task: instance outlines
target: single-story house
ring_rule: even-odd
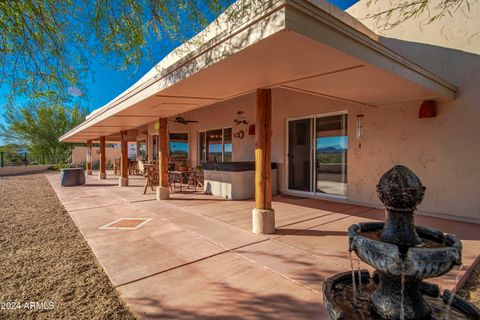
[[[254,232],[269,233],[274,231],[274,212],[271,206],[271,192],[275,189],[283,193],[377,207],[381,205],[375,193],[376,184],[383,173],[396,164],[406,165],[416,172],[427,187],[426,197],[419,209],[419,214],[432,215],[476,223],[480,223],[480,151],[475,142],[480,133],[480,41],[474,34],[479,28],[480,3],[472,4],[473,20],[468,20],[461,11],[422,27],[420,20],[408,20],[396,30],[376,30],[375,24],[362,19],[369,10],[379,10],[388,3],[381,0],[367,8],[367,0],[361,1],[345,12],[324,0],[290,0],[246,1],[239,0],[214,22],[191,40],[173,51],[135,84],[109,103],[91,113],[84,122],[60,138],[64,142],[105,142],[138,143],[148,159],[160,159],[161,182],[157,195],[159,199],[168,199],[166,179],[169,145],[193,167],[206,162],[254,162],[256,207],[252,213]],[[128,174],[122,174],[120,185],[128,185]],[[232,19],[231,11],[241,11]]]

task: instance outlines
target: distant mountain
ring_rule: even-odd
[[[318,148],[317,147],[317,152],[328,153],[340,153],[345,151],[347,149],[343,149],[335,146],[328,146],[330,147]]]

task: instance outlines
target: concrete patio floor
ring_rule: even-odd
[[[143,177],[136,176],[130,177],[130,187],[118,188],[118,178],[109,171],[107,180],[99,180],[96,173],[88,178],[85,186],[61,188],[58,175],[47,175],[55,191],[128,306],[139,318],[200,319],[254,319],[328,319],[322,300],[323,280],[335,273],[349,270],[347,227],[357,222],[383,220],[384,211],[367,207],[282,195],[274,197],[277,230],[276,234],[267,236],[256,235],[251,232],[251,210],[254,205],[253,200],[231,201],[193,192],[173,193],[171,201],[155,201],[155,192],[149,189],[143,196]],[[462,279],[480,252],[480,235],[478,225],[439,219],[417,215],[415,223],[458,235],[463,242],[463,268],[460,275]],[[108,229],[103,227],[122,218],[147,219],[137,229]],[[457,270],[432,281],[444,288],[453,288]],[[368,268],[362,262],[361,268]]]

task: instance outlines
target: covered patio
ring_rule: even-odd
[[[191,168],[209,162],[254,162],[254,178],[247,188],[254,189],[255,203],[251,208],[251,230],[258,234],[273,234],[277,225],[271,203],[272,191],[278,189],[285,193],[294,193],[378,206],[373,193],[376,178],[388,169],[375,150],[368,153],[360,151],[363,128],[359,121],[367,114],[373,119],[380,114],[389,114],[389,108],[405,104],[434,100],[440,102],[453,101],[457,88],[379,43],[376,35],[339,9],[324,2],[283,0],[279,1],[255,2],[239,21],[231,22],[225,14],[193,39],[170,54],[134,85],[107,105],[91,113],[84,122],[60,138],[63,142],[99,142],[101,151],[107,142],[121,142],[122,152],[119,186],[129,186],[127,143],[146,138],[148,158],[157,160],[158,176],[157,200],[169,200],[169,138],[176,133],[184,133],[188,138],[188,160]],[[209,152],[208,132],[221,132],[215,135],[220,151]],[[99,178],[106,179],[105,157],[101,156]],[[327,145],[322,149],[322,141],[327,141],[331,137],[339,144],[333,148]],[[439,202],[435,200],[426,211],[434,213]],[[200,121],[178,121],[181,114]],[[399,158],[391,152],[387,155],[395,165]],[[91,163],[87,163],[87,173],[92,174]],[[273,178],[271,162],[277,169]],[[352,129],[357,127],[356,142]],[[385,128],[374,120],[374,126]],[[371,138],[382,140],[382,134]],[[229,142],[224,142],[228,132]],[[232,10],[244,1],[239,1]]]
[[[142,318],[202,319],[206,318],[323,319],[327,317],[322,298],[323,280],[335,273],[350,270],[346,229],[356,222],[384,220],[383,210],[354,205],[283,195],[273,197],[272,206],[276,213],[277,231],[271,235],[256,235],[251,232],[251,217],[249,212],[254,200],[230,201],[197,193],[172,193],[170,201],[156,201],[156,194],[149,189],[146,195],[142,195],[143,179],[131,176],[128,188],[121,188],[113,174],[107,174],[105,181],[89,175],[85,186],[61,188],[58,175],[48,175],[50,183],[122,297],[132,311]],[[480,246],[480,238],[477,225],[421,216],[417,216],[416,224],[433,227],[457,235],[463,242],[463,268],[459,277],[460,283],[465,280],[465,273],[476,259]],[[433,280],[443,288],[453,288],[458,270]],[[366,268],[366,264],[360,263],[360,268]]]

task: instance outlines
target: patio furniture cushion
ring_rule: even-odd
[[[66,169],[61,169],[61,173],[60,177],[62,186],[72,186],[81,185],[85,184],[85,173],[83,168],[64,168]]]

